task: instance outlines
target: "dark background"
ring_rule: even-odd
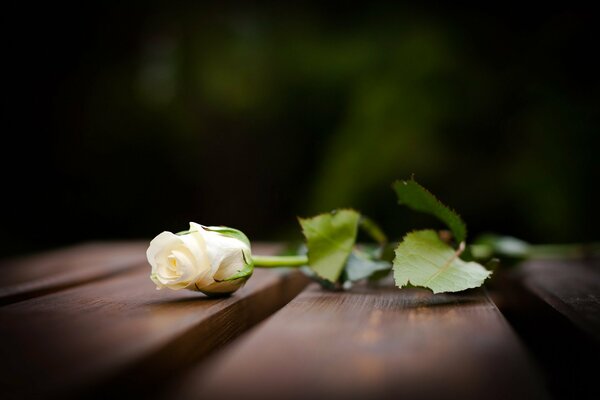
[[[254,240],[300,239],[295,217],[351,205],[378,220],[394,238],[407,230],[432,224],[430,220],[398,208],[390,185],[394,179],[414,176],[464,216],[473,236],[486,230],[514,235],[533,242],[570,242],[598,240],[598,159],[599,95],[597,54],[599,33],[597,16],[587,8],[526,8],[521,4],[482,8],[452,8],[438,4],[419,8],[373,1],[361,6],[218,3],[151,2],[24,5],[3,6],[4,77],[1,255],[6,256],[94,239],[150,238],[163,230],[185,230],[188,221],[241,228]]]

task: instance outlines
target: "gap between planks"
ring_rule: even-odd
[[[148,244],[144,242],[92,242],[26,257],[3,261],[0,265],[0,306],[55,292],[115,275],[128,270],[145,262],[145,250]]]
[[[149,278],[149,265],[139,266],[104,279],[0,307],[0,366],[0,393],[2,398],[57,397],[90,397],[103,394],[113,394],[129,388],[133,392],[142,390],[199,360],[271,314],[288,302],[307,285],[307,279],[297,271],[270,271],[258,270],[245,286],[232,296],[218,299],[210,299],[197,292],[185,291],[156,290]]]
[[[313,283],[274,316],[215,356],[208,359],[179,379],[163,394],[164,398],[199,399],[203,398],[236,399],[301,399],[314,398],[345,399],[509,399],[536,399],[549,397],[536,365],[511,328],[482,288],[459,294],[433,294],[423,289],[405,289],[401,291],[391,285],[380,287],[358,286],[347,292],[327,293]]]
[[[596,383],[597,374],[595,369],[590,367],[596,364],[600,353],[600,265],[598,257],[573,259],[542,259],[528,261],[509,270],[499,271],[491,282],[493,298],[503,314],[519,334],[542,368],[552,394],[557,398],[600,399],[600,389]]]

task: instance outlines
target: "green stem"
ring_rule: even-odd
[[[308,264],[308,257],[304,255],[286,256],[268,256],[252,255],[255,267],[262,268],[290,267],[299,267]]]
[[[529,248],[529,256],[535,258],[551,258],[574,257],[579,257],[592,256],[600,254],[600,243],[587,243],[583,244],[553,244],[531,245]]]

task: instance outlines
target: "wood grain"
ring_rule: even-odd
[[[547,397],[542,381],[528,353],[482,288],[460,294],[433,295],[430,291],[418,289],[399,290],[389,285],[382,287],[356,287],[348,292],[326,292],[313,284],[272,317],[221,353],[205,361],[175,383],[164,397],[199,399],[211,398],[226,399],[399,399],[534,399]]]
[[[491,283],[491,291],[495,303],[520,336],[541,367],[550,391],[557,399],[591,399],[595,400],[600,398],[600,388],[597,383],[597,370],[591,366],[597,363],[600,352],[600,342],[598,338],[598,327],[600,288],[598,281],[598,262],[591,258],[568,259],[542,259],[532,260],[512,268],[497,271]]]
[[[524,285],[528,289],[594,339],[600,345],[600,258],[595,259],[551,260],[538,260],[530,261],[521,265],[518,271],[518,277]]]
[[[124,271],[143,262],[145,257],[146,242],[100,242],[83,244],[38,255],[0,262],[0,305],[14,302],[34,297],[110,276]]]
[[[104,279],[43,296],[0,307],[0,398],[56,397],[73,396],[113,398],[118,393],[134,392],[141,395],[173,374],[227,342],[285,304],[305,286],[306,278],[299,273],[257,270],[246,286],[229,298],[211,299],[197,292],[185,291],[156,290],[149,278],[149,267],[144,263],[129,271]]]

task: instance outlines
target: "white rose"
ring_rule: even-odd
[[[147,251],[147,258],[152,267],[151,279],[156,285],[158,290],[164,287],[176,290],[185,289],[200,291],[209,295],[232,293],[241,287],[251,275],[254,267],[251,256],[250,244],[246,236],[240,231],[225,227],[207,227],[191,222],[189,230],[176,234],[166,231],[161,233],[152,240]]]

